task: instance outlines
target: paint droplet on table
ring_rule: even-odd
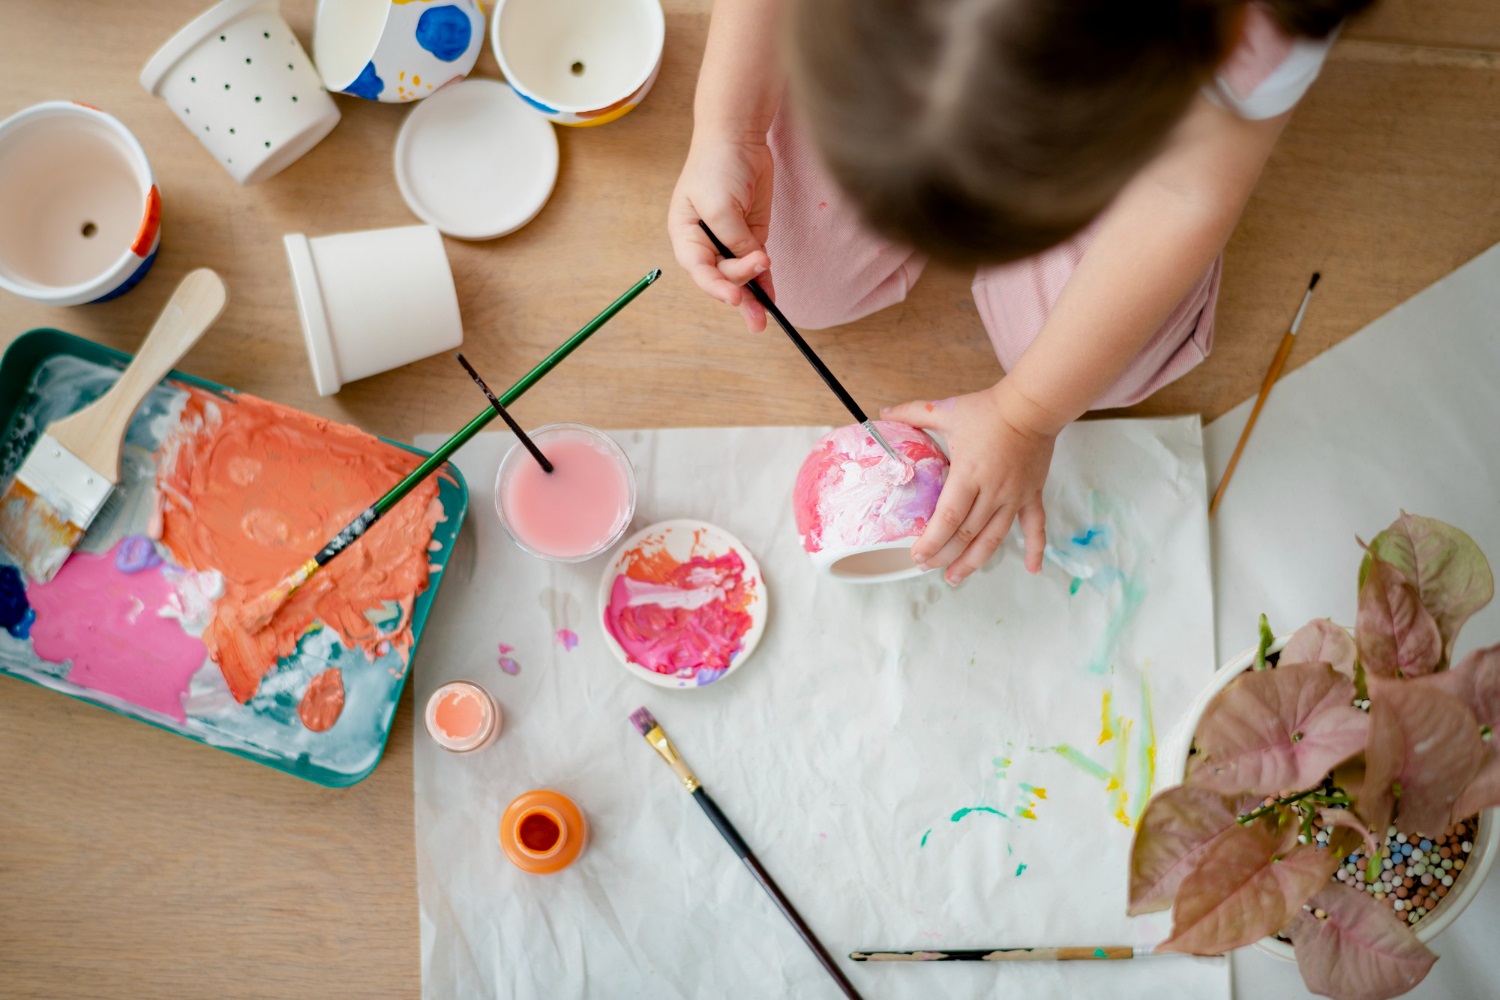
[[[1024,872],[1027,869],[1028,865],[1022,863],[1017,866],[1015,873],[1015,877],[1020,877]]]
[[[499,657],[498,664],[501,670],[508,675],[515,676],[519,674],[521,668],[519,663],[513,658],[503,654]],[[502,650],[508,650],[511,648],[502,644]]]
[[[571,630],[563,628],[556,631],[556,638],[566,651],[571,651],[576,648],[579,642],[579,638],[577,634]]]
[[[299,705],[298,714],[303,724],[311,731],[322,732],[331,728],[340,716],[345,700],[345,692],[340,668],[331,667],[316,675],[309,684]]]
[[[923,834],[919,846],[924,848],[932,831],[933,830],[929,829]]]
[[[0,625],[12,636],[19,639],[25,639],[29,637],[31,626],[35,620],[35,614],[27,600],[24,580],[16,566],[0,566]]]

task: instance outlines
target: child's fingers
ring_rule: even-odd
[[[1015,519],[1010,507],[1001,507],[983,528],[979,534],[947,569],[945,579],[955,587],[970,575],[985,565],[1008,535]]]
[[[693,225],[689,233],[685,228],[673,232],[674,257],[701,291],[728,305],[739,305],[746,293],[741,287],[725,278],[717,267],[718,257],[710,242],[697,226]]]
[[[742,299],[739,305],[739,311],[746,324],[748,330],[752,333],[759,333],[765,330],[767,323],[767,315],[765,310],[753,296],[747,294]]]
[[[764,250],[757,250],[744,257],[725,260],[721,259],[717,266],[719,271],[726,279],[735,284],[741,285],[766,273],[769,267],[769,259]]]
[[[1041,500],[1039,498],[1021,508],[1018,519],[1025,539],[1025,565],[1028,572],[1035,574],[1041,570],[1047,542],[1045,530],[1046,515]]]
[[[982,527],[983,521],[971,525],[969,521],[980,492],[978,486],[971,481],[950,476],[940,494],[937,506],[926,528],[913,547],[912,556],[918,563],[934,567],[945,566],[962,551]],[[946,559],[941,558],[947,548],[958,542]]]
[[[934,403],[920,400],[907,402],[882,408],[879,415],[882,420],[905,423],[918,428],[929,429],[937,429],[938,407]]]

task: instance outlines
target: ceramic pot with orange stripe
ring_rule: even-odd
[[[0,289],[46,304],[62,306],[101,301],[119,296],[138,283],[153,263],[160,241],[161,200],[149,162],[136,138],[114,116],[79,102],[55,101],[34,105],[0,122]]]
[[[664,15],[659,0],[500,0],[491,23],[491,44],[507,83],[528,104],[558,124],[581,128],[615,121],[633,110],[651,89],[661,65],[665,33]]]

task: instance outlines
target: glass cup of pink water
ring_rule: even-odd
[[[634,515],[636,500],[635,474],[629,459],[614,440],[597,429],[577,423],[553,423],[536,428],[530,436],[555,469],[548,474],[519,441],[507,453],[500,464],[495,489],[495,505],[502,524],[520,548],[537,557],[558,562],[582,562],[608,551],[623,537]]]

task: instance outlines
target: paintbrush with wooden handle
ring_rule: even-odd
[[[62,566],[119,483],[123,443],[130,421],[143,400],[222,313],[228,294],[220,277],[211,269],[197,269],[182,280],[128,367],[106,394],[87,407],[48,426],[0,498],[0,543],[17,559],[29,577],[38,582],[49,581]]]

